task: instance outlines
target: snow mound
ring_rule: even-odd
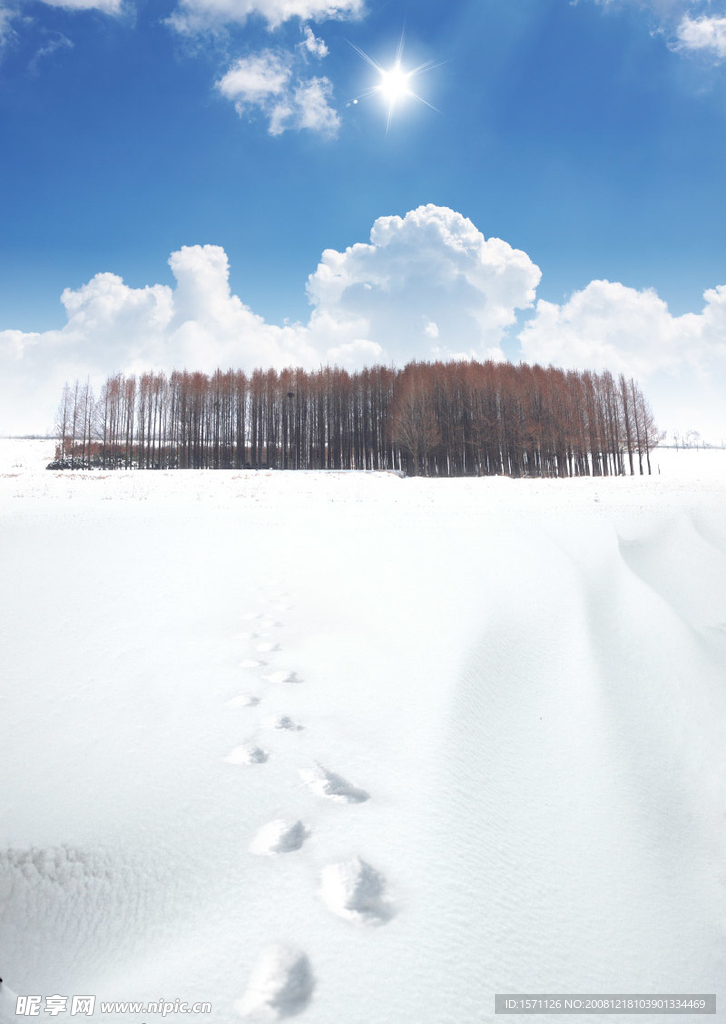
[[[308,957],[301,951],[282,946],[275,946],[266,951],[262,956],[253,972],[248,988],[243,998],[235,1002],[235,1008],[242,1017],[259,1022],[280,1020],[303,1012],[309,1003],[315,983]]]
[[[272,683],[299,683],[303,681],[295,671],[280,670],[262,676],[263,679]]]
[[[299,820],[292,823],[280,819],[271,821],[259,830],[249,847],[249,851],[256,855],[271,855],[296,851],[302,847],[309,834],[303,823]]]
[[[229,753],[225,759],[226,762],[232,764],[245,764],[249,765],[254,764],[265,763],[269,757],[269,753],[256,746],[242,745],[235,748]]]
[[[280,729],[292,731],[301,731],[304,727],[300,724],[295,722],[290,716],[283,715],[281,716],[272,716],[266,719],[264,723],[265,727],[269,729]]]
[[[257,668],[263,666],[266,662],[260,660],[254,659],[245,659],[240,662],[240,667],[244,669],[252,669]]]
[[[256,706],[260,703],[261,697],[250,695],[239,695],[232,698],[226,702],[226,706],[233,707],[251,707]]]
[[[355,923],[378,925],[386,922],[393,914],[385,893],[386,885],[384,877],[370,865],[357,857],[351,860],[329,865],[322,870],[320,896],[327,907],[338,916]]]
[[[317,795],[342,802],[351,803],[360,803],[369,799],[369,794],[364,790],[355,787],[341,776],[328,770],[318,763],[311,769],[300,769],[299,774],[311,791]]]

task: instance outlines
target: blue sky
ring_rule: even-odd
[[[19,408],[0,418],[0,430],[42,429],[52,417],[45,409],[64,372],[100,375],[149,365],[349,362],[470,354],[588,364],[635,373],[654,388],[656,414],[666,428],[722,430],[726,310],[724,225],[726,221],[724,102],[726,5],[719,0],[420,0],[408,4],[383,0],[69,0],[65,3],[0,0],[0,127],[4,154],[0,169],[0,338],[4,375],[16,396],[31,388],[37,399],[31,423]],[[405,23],[404,68],[435,62],[409,84],[435,110],[411,97],[397,104],[388,133],[384,96],[358,97],[381,80],[350,44],[390,67]],[[398,216],[395,242],[369,240],[376,221]],[[446,306],[447,298],[468,305],[468,322]],[[495,255],[484,239],[507,243]],[[638,337],[619,337],[635,320]],[[64,309],[59,300],[64,288],[73,293]],[[344,255],[321,263],[325,249]],[[177,277],[166,262],[176,252]],[[234,346],[240,332],[255,340]]]

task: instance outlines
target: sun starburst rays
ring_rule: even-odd
[[[394,64],[390,68],[385,68],[359,47],[352,43],[350,44],[363,60],[371,66],[380,77],[378,83],[365,91],[352,102],[378,94],[382,96],[387,106],[387,114],[386,133],[390,130],[395,108],[404,100],[412,98],[438,112],[437,108],[415,92],[410,85],[411,80],[424,72],[443,65],[444,61],[428,60],[407,71],[402,65],[404,38],[403,32],[398,45]]]

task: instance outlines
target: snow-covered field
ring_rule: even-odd
[[[97,996],[95,1019],[135,1022],[158,1019],[153,1013],[100,1014],[100,1000],[212,1002],[212,1013],[169,1016],[218,1024],[294,1018],[309,1024],[472,1024],[493,1019],[495,992],[723,993],[726,900],[726,451],[658,451],[652,478],[547,481],[401,479],[392,474],[223,472],[57,473],[44,471],[53,442],[0,440],[1,639],[0,1018],[15,1021],[13,994]]]

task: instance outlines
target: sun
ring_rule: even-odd
[[[395,104],[399,101],[409,96],[414,95],[409,87],[409,80],[411,76],[411,72],[405,72],[398,63],[391,70],[381,70],[381,81],[378,87],[378,90],[390,105]]]
[[[413,98],[435,110],[437,109],[412,90],[409,83],[411,79],[425,71],[440,66],[443,62],[430,60],[410,70],[405,70],[402,64],[404,34],[402,33],[398,47],[395,62],[392,67],[386,69],[361,49],[351,42],[352,47],[379,75],[379,82],[351,102],[356,105],[359,99],[377,94],[381,95],[387,106],[387,134],[390,128],[395,107],[408,98]]]

